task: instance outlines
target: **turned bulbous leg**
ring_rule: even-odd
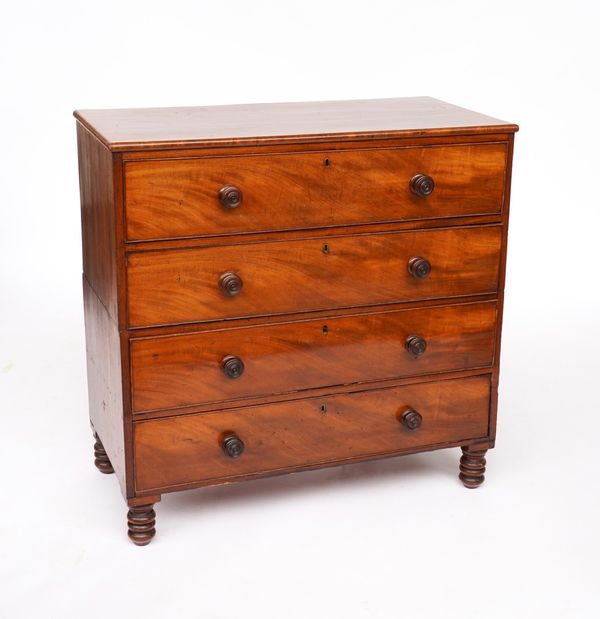
[[[470,488],[476,488],[482,484],[485,478],[486,458],[485,460],[486,449],[478,449],[466,446],[461,448],[463,453],[460,459],[460,471],[459,478],[465,487]]]
[[[137,546],[144,546],[148,544],[156,534],[155,521],[156,515],[153,508],[154,503],[144,505],[130,506],[127,516],[128,526],[128,536]]]
[[[95,465],[100,472],[107,474],[114,473],[114,470],[105,450],[103,445],[97,433],[94,432],[95,443],[94,446]]]

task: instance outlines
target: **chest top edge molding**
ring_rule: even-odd
[[[206,146],[222,146],[274,144],[289,144],[319,141],[339,141],[437,136],[477,135],[493,133],[512,133],[519,130],[517,125],[481,114],[429,97],[310,102],[159,108],[77,110],[73,113],[78,120],[112,151],[176,149]]]

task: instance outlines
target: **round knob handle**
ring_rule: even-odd
[[[232,355],[228,355],[223,358],[221,363],[221,367],[223,371],[229,378],[234,379],[239,378],[243,374],[245,367],[243,361],[238,357]]]
[[[221,203],[225,208],[232,209],[236,208],[241,205],[243,199],[243,195],[241,190],[237,187],[233,185],[225,185],[220,189],[218,193],[219,199]]]
[[[419,357],[421,355],[425,352],[427,347],[427,343],[425,339],[419,336],[415,335],[410,335],[406,340],[405,345],[406,349],[409,353],[415,357]]]
[[[241,292],[243,285],[242,279],[236,274],[232,272],[226,272],[221,275],[219,279],[219,285],[221,289],[226,295],[231,296],[235,296]]]
[[[423,197],[427,197],[433,192],[435,185],[433,178],[427,175],[419,173],[412,177],[410,184],[411,191],[417,195]]]
[[[409,260],[408,265],[408,271],[414,278],[419,279],[423,279],[427,277],[431,271],[431,265],[427,259],[420,257],[414,257]]]
[[[421,426],[422,422],[422,418],[421,414],[416,411],[412,409],[408,409],[401,415],[401,422],[407,429],[411,430],[415,430]]]
[[[221,445],[224,452],[231,458],[237,458],[241,456],[245,448],[243,441],[235,434],[228,434],[222,439],[222,443]]]

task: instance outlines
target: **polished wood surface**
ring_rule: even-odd
[[[498,295],[498,312],[496,336],[496,356],[492,378],[492,393],[490,405],[490,448],[494,446],[496,434],[498,405],[498,397],[500,373],[500,360],[505,292],[506,269],[508,245],[508,226],[509,222],[512,170],[514,147],[514,141],[515,135],[510,135],[509,142],[505,194],[505,202],[503,216],[503,225],[502,244],[500,262],[499,284]]]
[[[115,235],[116,218],[114,197],[113,158],[110,152],[95,139],[93,135],[82,126],[78,124],[77,130],[82,237],[83,274],[91,287],[109,313],[112,320],[116,320],[118,315],[117,304],[118,299],[116,233]]]
[[[127,494],[123,401],[122,372],[120,342],[117,326],[84,275],[83,282],[83,289],[88,385],[89,417],[94,431],[98,436],[101,444],[121,486],[123,494]]]
[[[127,516],[128,530],[128,536],[135,545],[142,546],[149,544],[156,534],[155,525],[156,514],[151,503],[146,504],[130,506]]]
[[[202,107],[105,110],[80,110],[75,112],[76,118],[96,134],[101,141],[114,151],[166,148],[212,145],[232,145],[292,142],[314,142],[336,139],[372,139],[378,137],[407,137],[427,135],[463,135],[499,132],[509,133],[519,129],[516,125],[471,111],[430,97],[388,99],[289,103],[256,104]]]
[[[101,472],[105,474],[111,474],[115,472],[111,464],[105,449],[97,433],[94,431],[94,462],[97,469]]]
[[[502,209],[506,160],[506,143],[436,146],[428,148],[404,148],[251,156],[127,162],[124,167],[127,234],[128,240],[145,240],[362,224],[369,223],[499,213]],[[418,173],[426,173],[434,179],[436,188],[427,196],[418,195],[412,188],[411,181]],[[223,206],[223,188],[229,200],[233,197],[235,206]]]
[[[479,449],[478,447],[464,446],[461,448],[463,453],[460,459],[459,470],[460,468],[459,478],[465,487],[472,489],[476,488],[484,482],[485,477],[486,461],[485,456],[488,449]]]
[[[484,437],[488,430],[490,385],[488,376],[446,381],[322,398],[307,399],[296,402],[253,407],[236,411],[190,415],[135,423],[136,488],[141,491],[157,491],[189,482],[199,483],[216,478],[228,479],[259,471],[267,472],[308,463],[330,462],[385,453],[391,455],[407,449],[437,445],[442,443]],[[244,442],[245,449],[239,458],[230,458],[223,452],[223,437],[233,433]],[[418,411],[424,421],[415,431],[408,428],[400,421],[407,409]]]
[[[322,309],[491,293],[497,291],[501,236],[501,226],[488,226],[412,232],[332,237],[325,239],[301,239],[283,242],[242,244],[233,246],[153,252],[133,253],[128,255],[128,320],[131,327],[191,322],[258,315],[270,315]],[[239,294],[230,298],[219,288],[219,277],[232,271],[242,279],[243,287]],[[430,276],[418,280],[408,272],[408,263],[413,256],[425,256],[432,266]]]
[[[459,478],[470,489],[484,480],[486,450],[494,448],[498,402],[499,360],[513,145],[516,126],[421,96],[415,99],[76,112],[80,175],[88,384],[96,466],[105,473],[114,469],[128,503],[128,534],[135,544],[146,545],[155,534],[155,505],[162,493],[438,448],[463,447]]]
[[[131,339],[132,399],[134,411],[146,411],[295,391],[328,386],[380,380],[422,374],[490,366],[494,356],[496,302],[489,302],[425,309],[399,310],[261,326],[217,330],[163,337]],[[425,350],[420,355],[410,351],[406,341],[417,334],[425,341]],[[231,363],[237,359],[243,363],[243,370],[230,377],[222,366],[225,358]]]

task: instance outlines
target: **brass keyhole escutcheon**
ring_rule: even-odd
[[[324,162],[324,166],[327,168],[329,168],[331,165],[330,159],[329,158],[325,158]]]
[[[328,243],[324,243],[322,249],[323,253],[325,254],[329,254],[330,252],[330,248]]]
[[[327,406],[326,404],[322,404],[319,409],[321,414],[324,415],[327,413]]]

